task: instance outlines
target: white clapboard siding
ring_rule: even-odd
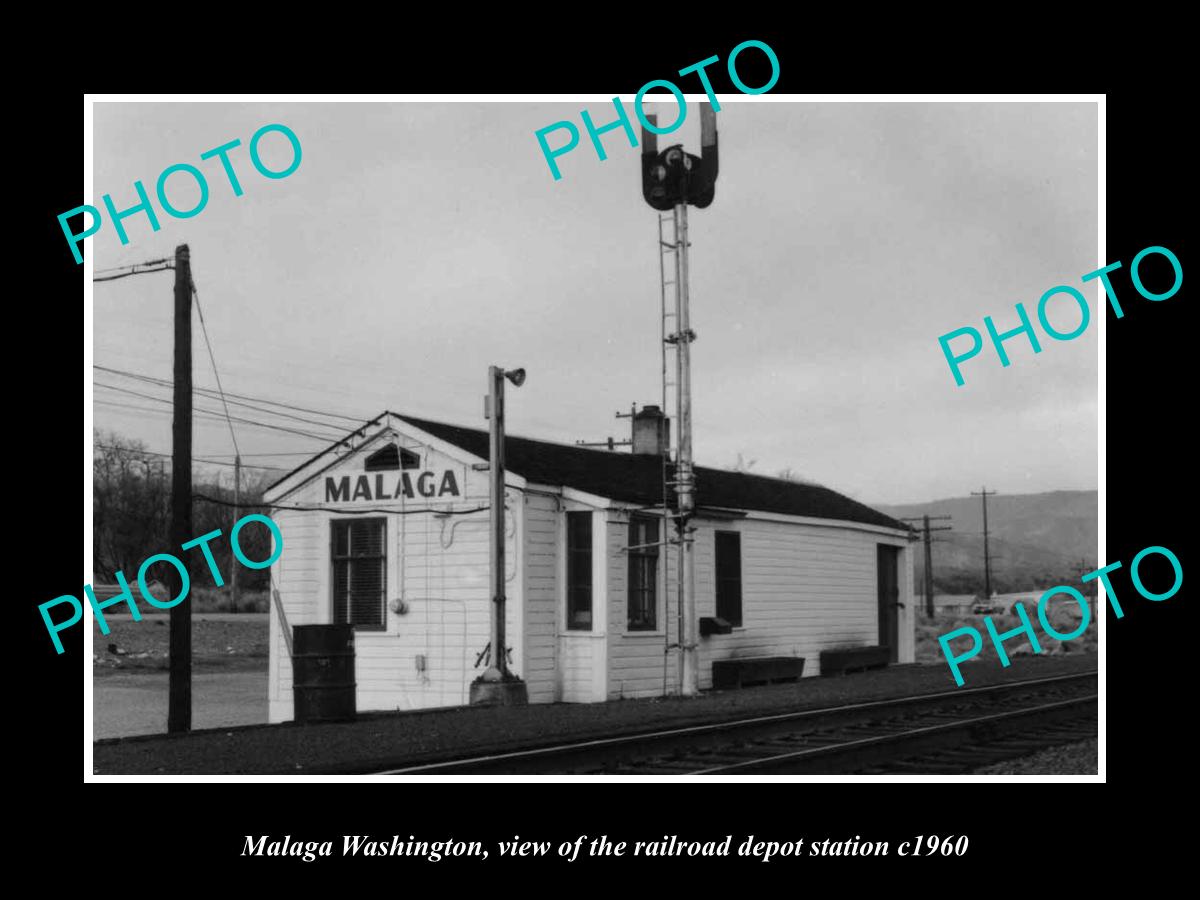
[[[280,529],[283,546],[279,558],[271,567],[271,587],[279,592],[285,609],[289,627],[319,622],[318,594],[322,580],[320,569],[322,565],[322,521],[317,517],[301,511],[277,510],[272,513],[272,518]],[[269,722],[277,722],[293,719],[292,668],[280,620],[273,601],[269,613]]]
[[[470,684],[485,668],[474,663],[490,640],[489,538],[487,513],[443,517],[431,513],[407,514],[381,513],[387,520],[387,600],[404,598],[407,613],[386,612],[386,631],[355,630],[356,704],[359,711],[403,710],[467,704]],[[330,573],[330,523],[339,513],[276,510],[275,517],[285,538],[284,551],[272,570],[273,584],[278,585],[290,625],[329,623],[332,616]],[[522,507],[520,495],[510,491],[506,547],[508,612],[506,618],[514,672],[521,673],[522,649],[520,523]],[[284,721],[293,718],[292,672],[274,610],[271,614],[270,721]],[[448,510],[474,508],[476,501],[443,506]]]
[[[901,546],[900,569],[900,662],[913,660],[912,577],[911,553],[904,538],[846,528],[771,521],[749,517],[731,522],[694,521],[697,617],[715,616],[715,530],[737,531],[741,534],[743,625],[732,634],[700,637],[699,672],[701,689],[710,687],[713,660],[757,656],[802,656],[806,658],[805,676],[819,675],[819,651],[836,647],[878,644],[877,543]],[[664,680],[664,644],[676,642],[676,551],[673,547],[660,556],[659,566],[666,564],[666,598],[659,597],[659,631],[653,634],[627,631],[627,561],[622,555],[609,561],[609,698],[658,696],[678,688],[678,650],[669,650]],[[627,513],[613,513],[609,523],[610,541],[621,547],[627,546]]]
[[[560,700],[567,702],[596,702],[607,698],[607,633],[605,613],[610,593],[607,587],[609,573],[606,558],[611,549],[607,526],[609,512],[592,509],[592,627],[589,631],[561,629],[558,638],[558,695]],[[560,546],[564,555],[566,541],[565,516],[560,514]],[[565,584],[565,559],[560,559],[558,570]],[[565,613],[566,596],[563,590],[560,602]]]
[[[605,638],[602,634],[580,634],[562,634],[559,639],[559,672],[561,700],[565,702],[594,702],[605,699],[603,675],[604,668]]]
[[[528,494],[524,503],[525,531],[525,659],[524,675],[530,702],[552,702],[559,698],[556,674],[556,638],[559,597],[558,559],[559,499],[544,495]]]
[[[607,559],[609,592],[608,615],[609,649],[608,698],[615,699],[626,697],[659,696],[676,690],[678,682],[678,655],[675,649],[667,650],[666,645],[673,642],[677,633],[675,596],[677,558],[670,547],[660,547],[657,593],[657,627],[655,631],[628,631],[628,557],[624,551],[628,544],[629,515],[622,511],[611,511],[608,516],[608,542],[611,549]],[[660,523],[660,539],[671,536],[674,531]],[[665,594],[662,577],[665,571],[668,576]]]

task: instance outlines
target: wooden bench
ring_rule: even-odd
[[[820,672],[822,676],[845,674],[886,667],[890,660],[890,651],[887,645],[826,650],[820,653]]]
[[[766,684],[798,681],[802,676],[805,658],[799,657],[749,657],[713,661],[712,667],[713,688],[718,690]]]

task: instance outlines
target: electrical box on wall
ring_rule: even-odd
[[[415,657],[415,666],[417,671],[422,673],[426,671],[427,663],[426,656],[423,654],[417,654]]]

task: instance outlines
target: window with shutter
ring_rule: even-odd
[[[332,570],[333,622],[351,624],[363,630],[385,630],[386,623],[386,520],[382,518],[335,520],[332,524]]]

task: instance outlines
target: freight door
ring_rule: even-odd
[[[899,601],[899,556],[901,547],[879,544],[877,550],[878,592],[878,641],[880,645],[889,647],[889,662],[894,663],[899,661],[899,615],[902,605]]]

